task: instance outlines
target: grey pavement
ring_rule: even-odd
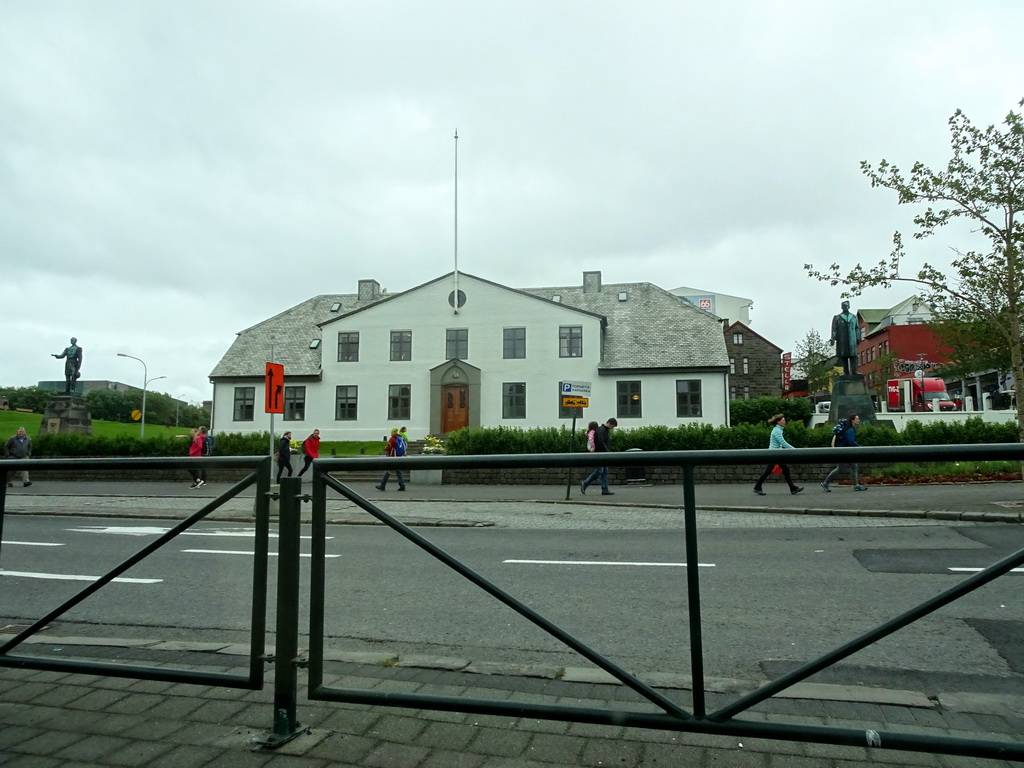
[[[803,683],[739,716],[754,723],[829,725],[864,732],[863,746],[843,746],[750,737],[328,702],[308,700],[301,669],[297,717],[307,731],[274,751],[258,745],[269,736],[273,720],[273,669],[262,691],[254,691],[137,679],[0,667],[0,764],[6,768],[118,766],[253,766],[329,768],[335,766],[450,766],[472,768],[564,766],[841,767],[858,765],[1003,766],[1019,762],[883,749],[867,746],[895,731],[1011,742],[1024,735],[1024,696],[951,692],[928,696],[918,691]],[[1022,522],[1020,482],[917,487],[876,487],[860,494],[840,485],[829,494],[810,486],[796,497],[769,485],[767,497],[754,496],[747,485],[700,485],[696,491],[699,525],[935,525]],[[614,496],[581,495],[577,488],[545,486],[410,486],[406,493],[376,491],[369,482],[351,485],[405,522],[417,525],[486,525],[515,527],[639,528],[680,526],[681,486],[622,486]],[[516,702],[650,711],[651,705],[602,671],[589,667],[525,667],[496,661],[405,656],[382,649],[377,653],[332,651],[327,658],[326,679],[329,686]],[[207,500],[230,486],[216,483],[192,492],[182,484],[127,482],[117,484],[57,482],[7,489],[6,510],[12,514],[58,514],[174,519],[195,510],[197,497]],[[36,636],[13,653],[239,673],[247,649],[228,644]],[[637,675],[684,708],[691,706],[691,681],[687,676],[653,669]],[[752,689],[752,681],[708,680],[708,705],[711,710]],[[329,494],[328,518],[339,524],[371,523],[368,514]],[[252,519],[251,494],[218,510],[211,519],[243,522]]]

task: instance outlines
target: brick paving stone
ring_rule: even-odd
[[[430,753],[427,748],[404,745],[381,743],[368,754],[361,764],[369,768],[418,768]]]
[[[380,712],[343,710],[335,712],[322,723],[321,727],[342,733],[361,735],[377,724],[383,716]]]
[[[83,738],[79,735],[74,743],[54,754],[55,757],[76,761],[81,760],[99,761],[104,756],[116,750],[121,749],[129,745],[131,741],[121,737],[105,735],[92,735]]]
[[[200,722],[182,722],[182,727],[173,734],[172,741],[178,744],[200,746],[224,746],[224,742],[238,729],[230,725],[224,724]],[[140,735],[150,738],[148,727],[141,730]]]
[[[94,689],[84,696],[77,699],[69,705],[73,708],[87,710],[109,712],[111,707],[127,695],[123,691],[119,691],[106,689]]]
[[[106,711],[113,713],[117,713],[140,714],[162,702],[164,697],[156,694],[132,693],[129,692],[120,700],[111,704]]]
[[[518,721],[518,728],[524,731],[553,734],[564,734],[568,732],[570,724],[565,721],[528,718],[523,718]]]
[[[24,755],[11,758],[9,762],[4,762],[4,768],[61,768],[65,766],[64,762],[50,757],[31,755]]]
[[[569,726],[568,733],[572,735],[597,738],[602,739],[617,738],[621,737],[626,728],[618,726],[589,723],[571,722]]]
[[[627,742],[614,739],[588,739],[580,758],[581,765],[590,766],[605,766],[612,765],[624,768],[631,768],[639,765],[643,752],[642,745],[635,742]]]
[[[43,683],[25,682],[4,694],[4,698],[5,702],[30,702],[39,696],[48,693],[52,688],[51,684]]]
[[[200,700],[177,696],[165,697],[165,699],[147,712],[147,717],[158,719],[181,720],[188,720],[193,712],[204,703]]]
[[[576,736],[540,733],[534,735],[528,746],[528,754],[536,760],[564,765],[575,765],[587,743],[586,739]]]
[[[772,768],[823,768],[823,766],[831,766],[833,762],[831,758],[812,757],[788,755],[769,754],[768,757],[768,765]]]
[[[769,761],[770,756],[763,753],[754,753],[741,750],[729,750],[709,749],[706,753],[702,768],[771,768]]]
[[[867,747],[816,743],[808,743],[804,745],[806,756],[819,759],[848,760],[867,762],[869,751]]]
[[[361,760],[380,743],[378,739],[355,735],[333,732],[305,753],[310,757],[333,761],[339,761],[357,763]]]
[[[90,731],[99,734],[116,735],[133,729],[138,727],[138,719],[124,714],[105,714],[101,712],[82,711],[79,715],[89,715],[95,718],[91,723],[89,727]]]
[[[201,746],[185,745],[177,745],[172,749],[150,762],[147,768],[205,768],[218,765],[217,759],[225,750]]]
[[[248,708],[248,704],[244,702],[219,700],[206,702],[200,706],[191,714],[190,719],[201,722],[222,723],[229,720],[244,709]]]
[[[417,768],[481,768],[488,758],[463,752],[444,750],[434,750]]]
[[[396,715],[394,716],[381,718],[375,725],[365,732],[365,736],[386,741],[395,741],[403,743],[411,743],[427,726],[427,722],[416,718]]]
[[[62,707],[78,699],[87,694],[89,690],[85,688],[74,686],[54,686],[50,690],[43,693],[33,699],[31,704],[58,707]]]
[[[1020,763],[993,759],[986,759],[957,755],[939,755],[937,764],[945,768],[1019,768]]]
[[[162,755],[174,748],[174,744],[164,743],[157,741],[135,741],[120,749],[116,749],[103,758],[103,762],[115,766],[123,766],[127,768],[133,768],[147,764],[153,759]],[[151,735],[147,732],[147,737]]]
[[[36,730],[37,736],[23,741],[17,745],[17,752],[30,755],[53,755],[68,746],[78,742],[83,738],[80,734],[61,732],[52,732],[48,731],[40,733]]]
[[[467,751],[488,755],[504,757],[517,757],[523,754],[532,738],[531,734],[523,733],[508,729],[507,725],[503,728],[492,728],[486,727],[478,729],[476,736],[470,743]]]
[[[4,717],[0,722],[16,725],[34,726],[48,723],[61,716],[62,710],[56,707],[40,706],[24,703],[17,703],[0,705],[0,712],[4,713]]]
[[[175,684],[170,682],[159,680],[136,680],[129,690],[134,693],[151,693],[164,694]]]
[[[882,717],[882,721],[885,725],[885,729],[890,730],[898,730],[897,726],[914,724],[917,722],[908,708],[900,707],[892,705],[879,705]]]
[[[60,682],[65,678],[69,676],[69,673],[49,670],[29,670],[30,674],[25,679],[31,682],[46,683],[56,683]]]
[[[6,709],[0,705],[0,722],[5,724],[0,730],[0,755],[2,755],[4,750],[10,750],[18,744],[36,737],[39,733],[39,729],[21,725],[17,725],[9,724],[9,722],[4,716]]]
[[[1017,727],[1011,724],[1011,721],[999,715],[983,714],[973,714],[972,716],[981,728],[988,732],[997,733],[1011,733],[1024,734],[1024,728]]]
[[[464,749],[475,735],[474,729],[462,724],[431,722],[426,724],[425,728],[411,741],[417,745],[432,748],[457,750]]]

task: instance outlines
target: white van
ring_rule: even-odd
[[[824,413],[826,414],[830,412],[830,401],[822,401],[817,404],[816,409],[816,413]]]

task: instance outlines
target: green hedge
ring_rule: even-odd
[[[757,424],[742,423],[730,428],[704,425],[638,427],[634,429],[617,428],[612,432],[611,447],[617,451],[638,448],[644,450],[718,450],[767,448],[771,428],[764,422]],[[577,452],[586,450],[584,428],[578,427],[574,436],[566,426],[528,429],[500,427],[494,428],[468,428],[449,434],[445,441],[445,452],[450,455],[478,455]],[[915,421],[909,423],[903,433],[885,427],[868,425],[858,429],[858,441],[866,446],[1014,443],[1018,441],[1017,423],[987,423],[978,418],[970,418],[965,423],[935,422],[925,424]],[[144,439],[130,436],[90,436],[59,434],[33,436],[33,455],[37,458],[77,457],[144,457],[187,456],[189,440],[161,435]],[[217,433],[216,438],[216,456],[267,455],[270,435],[264,433]],[[810,430],[799,421],[791,421],[785,429],[786,440],[796,447],[825,447],[831,444],[831,429],[826,424]]]
[[[655,426],[612,430],[611,448],[617,451],[639,448],[643,450],[718,450],[767,448],[771,429],[766,423],[758,424],[739,424],[733,427],[716,427],[707,425]],[[501,427],[464,429],[450,434],[446,441],[446,453],[450,455],[480,455],[566,452],[585,450],[584,430],[579,429],[572,440],[568,427],[527,429]],[[970,418],[964,423],[935,422],[928,424],[910,422],[903,433],[887,427],[866,425],[858,429],[858,443],[867,446],[931,445],[1003,443],[1018,443],[1018,432],[1016,423],[987,423],[979,418]],[[826,424],[810,430],[796,420],[787,424],[785,434],[787,441],[796,447],[828,447],[832,441],[831,426]]]

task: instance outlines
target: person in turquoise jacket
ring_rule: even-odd
[[[762,488],[764,482],[773,471],[775,466],[779,466],[782,474],[789,487],[791,494],[798,494],[805,488],[797,486],[793,483],[788,465],[781,463],[768,465],[757,480],[753,489],[754,493],[761,496],[766,495]],[[767,421],[772,427],[769,443],[769,449],[790,449],[794,447],[785,440],[783,432],[786,422],[784,414],[777,414]]]

